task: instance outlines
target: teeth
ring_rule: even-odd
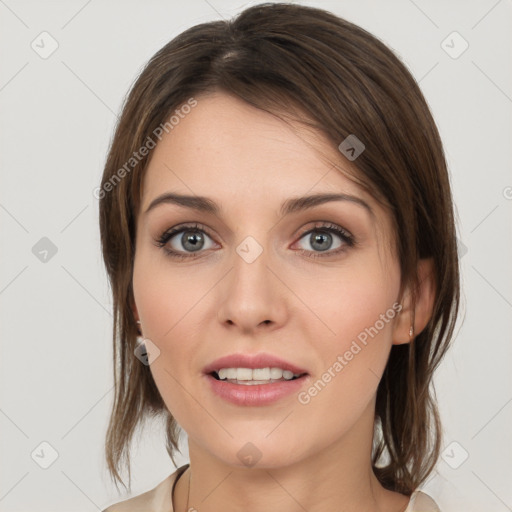
[[[290,380],[294,377],[299,377],[300,375],[287,370],[283,370],[279,368],[268,368],[248,369],[250,368],[223,368],[217,371],[218,375],[221,380],[255,381],[262,381],[279,380],[283,378],[286,380]]]

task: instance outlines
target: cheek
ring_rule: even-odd
[[[133,288],[135,302],[144,327],[144,335],[158,343],[162,340],[172,337],[174,330],[178,329],[180,319],[184,318],[197,299],[197,291],[184,276],[190,274],[184,273],[180,274],[179,270],[171,269],[167,261],[153,249],[142,248],[135,257],[133,277]]]
[[[302,327],[310,332],[309,337],[314,343],[315,350],[319,352],[325,368],[332,366],[340,355],[345,355],[350,367],[365,368],[366,374],[369,368],[375,372],[379,378],[384,368],[392,342],[392,328],[400,306],[395,302],[399,289],[399,269],[396,264],[382,266],[376,255],[370,255],[366,258],[355,260],[353,265],[342,270],[334,277],[317,280],[315,287],[313,281],[306,285],[302,294],[308,298],[308,304],[322,322],[308,322]],[[324,334],[319,336],[319,328]]]
[[[188,361],[179,351],[185,349],[185,344],[175,343],[169,341],[179,336],[181,323],[178,321],[185,316],[184,305],[189,301],[182,295],[187,292],[187,288],[177,291],[181,285],[175,273],[165,271],[164,265],[151,256],[147,251],[141,250],[136,256],[134,263],[133,282],[134,297],[138,312],[142,321],[144,337],[154,343],[158,348],[160,353],[150,366],[151,374],[168,410],[171,410],[176,419],[181,421],[181,408],[183,392],[179,384],[180,379],[171,361]]]
[[[321,327],[325,335],[315,337],[311,328],[309,337],[312,341],[322,363],[310,387],[303,396],[301,403],[310,404],[320,410],[329,409],[337,419],[333,424],[348,424],[359,415],[374,396],[387,361],[392,342],[392,327],[401,305],[395,303],[399,288],[399,269],[397,265],[385,266],[374,256],[360,260],[350,268],[339,273],[339,278],[325,281],[320,289],[310,288],[308,296],[311,304],[318,305],[318,315],[329,329]],[[332,409],[333,403],[340,406]]]
[[[309,300],[330,329],[341,339],[356,336],[361,330],[374,324],[393,304],[398,293],[398,280],[393,277],[392,272],[386,273],[379,270],[379,265],[366,265],[362,263],[342,272],[335,278],[324,281],[320,287],[313,287],[307,291]]]
[[[197,373],[192,355],[200,348],[201,334],[205,332],[204,319],[208,317],[204,309],[212,299],[205,294],[213,287],[215,280],[208,271],[202,274],[185,269],[181,272],[176,266],[171,266],[163,256],[155,256],[154,251],[141,249],[134,260],[133,288],[135,301],[144,329],[143,335],[152,341],[161,352],[150,366],[151,373],[167,407],[179,422],[192,404],[183,399],[183,389],[189,385],[183,381]]]

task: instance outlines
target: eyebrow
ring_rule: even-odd
[[[375,214],[369,204],[359,197],[341,193],[333,194],[323,193],[313,195],[300,197],[293,197],[286,200],[282,205],[279,213],[284,216],[318,206],[328,202],[339,201],[347,201],[363,207],[373,216]],[[220,207],[211,199],[203,196],[197,196],[185,195],[174,193],[165,193],[155,198],[146,209],[145,214],[162,204],[172,204],[202,212],[218,215],[220,211]]]

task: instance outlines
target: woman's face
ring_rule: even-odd
[[[193,443],[205,454],[227,464],[242,466],[244,453],[260,459],[259,463],[268,467],[284,465],[305,458],[337,443],[371,442],[376,390],[394,339],[401,271],[392,248],[390,213],[333,166],[354,170],[341,154],[323,140],[288,124],[235,98],[219,93],[197,99],[197,105],[156,145],[144,180],[142,205],[138,217],[133,282],[136,310],[144,336],[161,351],[149,367],[165,404]],[[217,359],[230,354],[271,354],[308,372],[299,382],[280,384],[294,390],[270,402],[235,403],[216,394],[204,369]],[[149,206],[164,193],[204,198],[217,206],[217,211],[195,209],[166,200]],[[318,194],[345,194],[349,199],[324,202],[305,208],[285,209],[288,201]],[[252,386],[223,383],[241,390],[239,399],[243,401]],[[185,231],[166,237],[171,228]]]

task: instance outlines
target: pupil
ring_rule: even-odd
[[[313,237],[313,241],[312,245],[314,248],[315,243],[320,242],[324,242],[329,239],[332,238],[330,234],[324,233],[319,233],[321,234],[312,235]],[[328,249],[328,247],[325,247],[325,243],[324,246],[316,247],[318,250],[323,251]]]
[[[201,247],[202,237],[201,233],[190,231],[183,233],[182,242],[184,247],[190,250],[195,251],[199,250]],[[188,248],[187,244],[191,244]]]

